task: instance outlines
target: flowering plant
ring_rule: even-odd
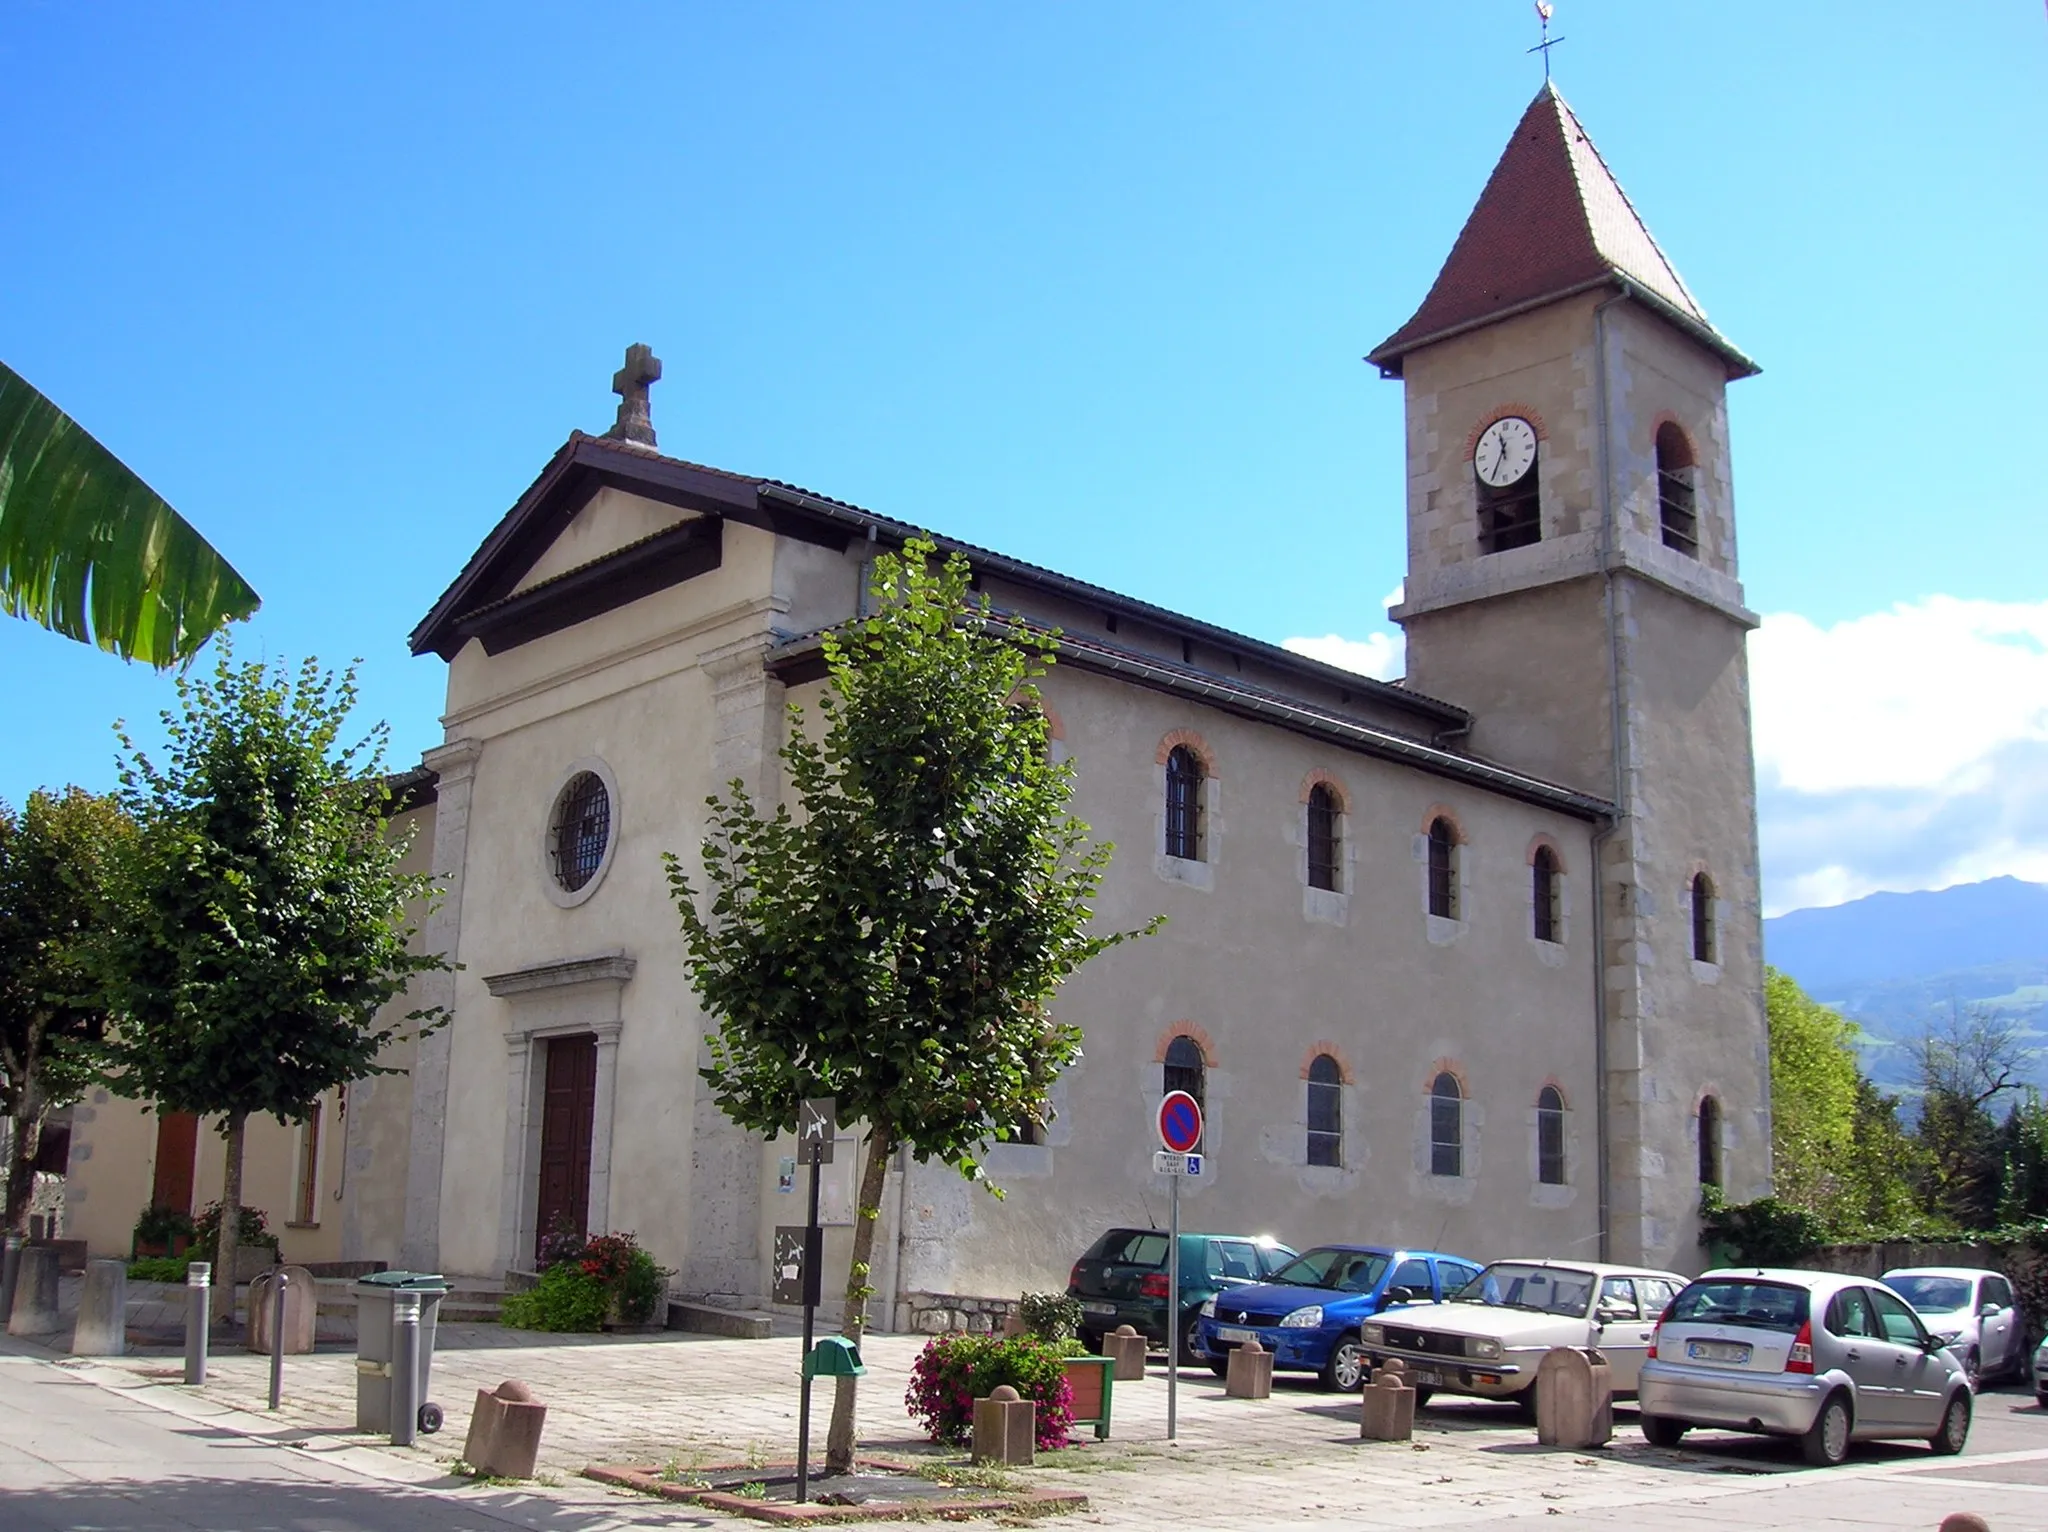
[[[960,1445],[970,1440],[974,1399],[986,1396],[996,1387],[1007,1383],[1036,1404],[1035,1443],[1041,1451],[1066,1446],[1073,1417],[1073,1395],[1065,1373],[1061,1347],[1029,1336],[1008,1337],[959,1333],[937,1337],[926,1345],[914,1365],[905,1405],[936,1442]]]

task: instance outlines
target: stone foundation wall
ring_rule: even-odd
[[[954,1331],[988,1333],[1002,1329],[1005,1318],[1019,1311],[1019,1300],[919,1292],[906,1294],[903,1306],[908,1315],[908,1330],[917,1333],[936,1334]]]

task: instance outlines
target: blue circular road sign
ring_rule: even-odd
[[[1172,1091],[1162,1099],[1158,1114],[1158,1126],[1161,1143],[1171,1152],[1185,1154],[1195,1150],[1202,1138],[1202,1115],[1200,1104],[1186,1091]]]

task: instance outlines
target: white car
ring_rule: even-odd
[[[1438,1390],[1515,1403],[1534,1417],[1536,1368],[1553,1347],[1596,1347],[1608,1358],[1615,1395],[1632,1397],[1656,1321],[1687,1280],[1670,1271],[1532,1259],[1494,1262],[1444,1303],[1409,1306],[1361,1326],[1361,1345],[1375,1363],[1396,1357],[1403,1362],[1420,1404]]]
[[[2021,1372],[2025,1368],[2024,1329],[2009,1280],[1990,1270],[1955,1267],[1925,1267],[1888,1270],[1881,1279],[1911,1305],[1932,1333],[1956,1336],[1949,1348],[1962,1363],[1974,1390],[1984,1382]]]

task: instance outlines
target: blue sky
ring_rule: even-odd
[[[70,410],[206,531],[267,597],[244,650],[364,661],[366,714],[391,720],[396,759],[437,742],[442,666],[406,655],[404,635],[571,428],[603,429],[623,345],[646,339],[666,361],[654,413],[667,452],[798,482],[1271,639],[1350,640],[1364,665],[1398,664],[1381,605],[1402,572],[1400,393],[1359,359],[1414,309],[1541,75],[1527,0],[1431,5],[708,6],[161,7],[16,3],[0,36],[0,121],[20,152],[0,163],[0,355]],[[2048,29],[2040,5],[1560,3],[1558,83],[1715,322],[1766,367],[1731,393],[1744,577],[1750,604],[1771,618],[1754,643],[1767,900],[1773,908],[2010,872],[2048,879],[2048,605],[2041,255],[2048,246]],[[151,719],[170,684],[15,623],[0,622],[0,675],[15,723],[0,740],[0,797],[66,781],[111,783],[114,718]]]

